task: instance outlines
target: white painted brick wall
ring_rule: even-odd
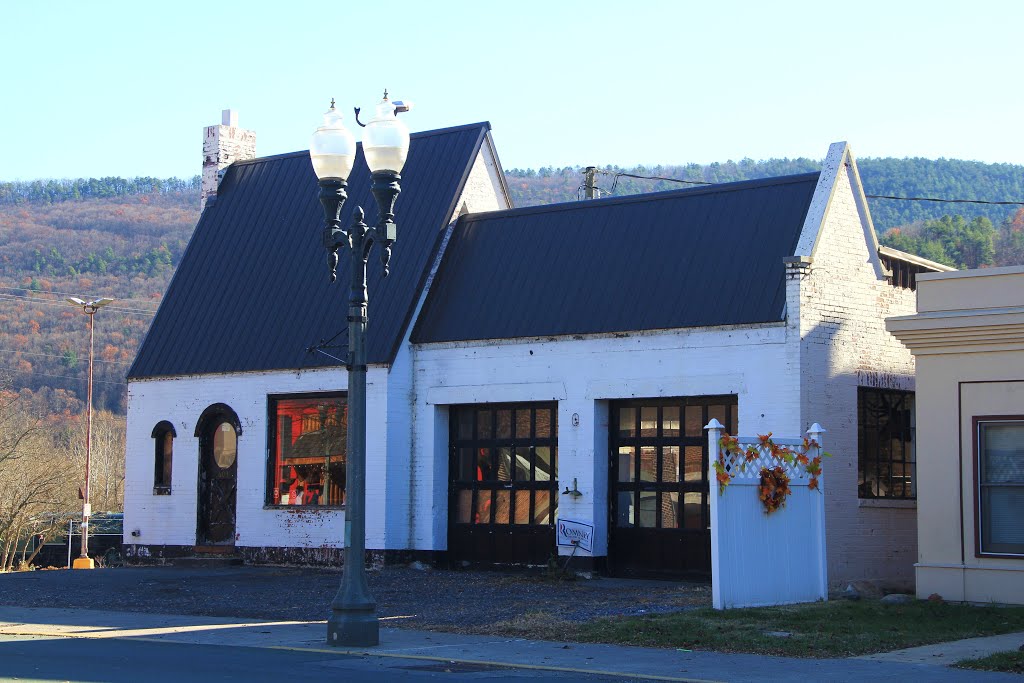
[[[859,212],[847,165],[839,169],[836,188],[808,277],[799,285],[799,323],[802,385],[801,428],[805,430],[814,421],[826,427],[826,450],[835,456],[824,463],[830,582],[834,585],[852,580],[869,579],[895,583],[911,581],[916,554],[916,510],[912,507],[865,507],[876,503],[857,500],[857,386],[870,386],[914,390],[914,361],[910,352],[885,330],[885,317],[910,314],[915,311],[915,292],[892,287],[881,277],[870,249],[864,219]],[[790,297],[796,296],[796,288],[790,287]]]
[[[414,491],[420,484],[412,473],[412,453],[414,449],[413,412],[414,379],[413,365],[409,341],[412,328],[410,323],[388,375],[387,408],[387,440],[390,445],[386,463],[377,463],[383,488],[378,496],[367,496],[367,519],[382,520],[383,526],[379,536],[381,544],[368,546],[373,548],[404,549],[411,547]],[[474,213],[509,208],[501,189],[496,162],[489,145],[485,144],[478,154],[449,223],[453,223],[462,212]],[[439,263],[439,258],[432,267],[431,273],[416,305],[413,321],[418,317]]]
[[[211,196],[215,196],[225,169],[234,162],[256,158],[256,135],[254,131],[237,127],[237,114],[229,110],[224,110],[222,125],[204,127],[203,158],[201,188],[201,212]]]
[[[547,340],[505,340],[498,342],[421,345],[414,349],[415,392],[413,478],[416,482],[412,545],[416,549],[445,549],[447,544],[448,492],[447,405],[463,403],[558,400],[558,477],[560,490],[575,477],[582,497],[559,496],[559,515],[595,525],[595,556],[607,554],[607,494],[608,452],[607,401],[613,399],[738,394],[740,429],[743,433],[795,428],[799,420],[799,400],[790,393],[777,389],[791,382],[786,372],[786,331],[783,325],[766,325],[753,328],[697,329],[607,337]],[[573,412],[580,416],[579,426],[572,425]]]
[[[238,441],[238,485],[236,522],[237,546],[308,547],[342,547],[344,512],[340,510],[311,510],[265,507],[267,469],[268,395],[345,390],[347,379],[343,368],[301,372],[243,373],[135,381],[129,383],[125,496],[125,542],[146,545],[192,545],[196,543],[199,457],[199,441],[194,435],[197,421],[205,408],[217,402],[230,406],[241,420],[242,433]],[[174,423],[177,434],[173,448],[172,495],[153,495],[154,456],[153,427],[163,419]],[[367,391],[369,414],[383,415],[386,369],[371,366],[368,371]],[[386,448],[384,419],[368,420],[368,463],[383,462]],[[381,494],[380,470],[368,467],[368,491],[370,496]],[[382,536],[379,526],[368,524],[368,546],[377,548]],[[139,537],[131,537],[132,530],[139,530]]]
[[[515,341],[423,346],[415,350],[416,412],[414,416],[414,439],[417,444],[435,444],[432,456],[419,447],[414,456],[413,477],[417,485],[412,545],[420,550],[446,547],[447,461],[446,412],[441,402],[430,401],[431,389],[449,403],[552,399],[551,384],[559,386],[564,396],[559,402],[559,485],[577,478],[583,498],[559,501],[561,515],[595,523],[596,555],[606,553],[607,523],[607,404],[601,399],[739,393],[740,432],[800,435],[815,421],[827,426],[827,449],[836,456],[826,464],[830,580],[834,583],[865,578],[897,581],[910,579],[916,549],[914,509],[865,507],[857,499],[856,386],[879,384],[913,390],[913,359],[884,329],[884,317],[914,311],[914,293],[891,287],[873,266],[866,232],[845,167],[840,174],[812,267],[805,278],[796,277],[787,283],[787,324],[772,331],[772,339],[737,345],[737,337],[756,338],[767,330],[699,330],[609,338]],[[581,415],[581,428],[571,428],[571,414]]]
[[[509,206],[503,194],[499,177],[497,163],[486,141],[476,159],[469,175],[456,209],[456,214],[452,216],[450,220],[456,220],[463,205],[471,213],[507,209]]]

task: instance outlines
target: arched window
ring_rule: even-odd
[[[152,434],[155,447],[154,470],[154,495],[169,495],[171,491],[173,440],[176,436],[176,432],[172,423],[168,421],[161,421],[154,428]]]

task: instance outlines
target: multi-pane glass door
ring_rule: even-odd
[[[450,410],[450,483],[448,551],[452,561],[515,564],[544,564],[555,550],[554,526],[557,498],[557,405],[553,403],[454,405]]]
[[[729,433],[735,433],[737,421],[736,396],[714,396],[620,401],[612,404],[610,415],[610,499],[609,568],[614,574],[655,575],[706,575],[710,573],[710,524],[707,438],[703,428],[713,417],[722,422]]]

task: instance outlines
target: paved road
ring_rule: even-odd
[[[382,617],[393,618],[393,625],[470,633],[508,632],[500,624],[510,624],[539,612],[570,624],[585,622],[597,617],[647,614],[710,605],[709,584],[624,580],[606,578],[565,582],[547,581],[540,572],[501,572],[436,570],[418,571],[403,566],[368,572],[369,585]],[[337,570],[255,566],[193,568],[169,567],[130,567],[92,571],[35,571],[0,575],[0,605],[61,607],[279,620],[316,620],[326,618],[328,606],[338,590],[341,573]]]
[[[324,612],[337,587],[338,573],[315,570],[245,567],[205,569],[167,567],[86,572],[32,572],[0,576],[0,678],[107,681],[192,680],[268,680],[285,683],[302,680],[468,680],[481,679],[721,681],[759,683],[766,681],[892,681],[897,683],[1023,680],[1017,676],[950,669],[939,665],[982,654],[992,642],[946,644],[858,659],[819,660],[535,640],[531,628],[515,629],[516,617],[541,609],[568,626],[595,617],[689,608],[707,601],[707,586],[603,579],[554,585],[535,575],[476,572],[417,571],[406,568],[371,573],[371,582],[381,602],[382,644],[370,652],[342,651],[325,646]],[[995,649],[1015,649],[1024,634],[1017,634]]]
[[[836,681],[890,681],[896,683],[1021,682],[1019,677],[1009,674],[983,673],[915,663],[853,659],[804,659],[558,642],[383,628],[379,647],[347,650],[324,645],[325,622],[282,621],[272,622],[187,615],[164,615],[71,609],[0,607],[0,678],[105,681],[196,680],[296,681],[301,680],[447,680],[643,681],[650,680],[688,682],[730,681],[740,683]]]
[[[381,683],[387,681],[487,680],[514,683],[533,681],[597,681],[624,680],[569,672],[523,670],[465,664],[337,655],[311,652],[273,650],[239,647],[106,639],[100,640],[30,636],[0,636],[0,680],[37,681],[101,681],[115,683],[177,683],[184,681],[252,682],[257,681],[293,682],[302,681],[333,681]]]

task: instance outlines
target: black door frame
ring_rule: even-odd
[[[556,550],[555,537],[555,520],[558,502],[557,401],[506,403],[466,404],[449,406],[448,548],[447,557],[452,564],[465,561],[483,564],[545,564]],[[547,448],[550,460],[548,480],[538,480],[537,474],[543,461],[536,453],[539,448]],[[510,453],[509,471],[501,472],[501,451]],[[508,431],[501,429],[499,416],[506,411],[510,421]],[[537,504],[547,498],[546,521],[537,522],[538,515],[545,519]],[[547,424],[538,419],[538,411],[548,411]],[[525,460],[529,474],[525,476],[522,467]],[[514,523],[519,516],[526,519],[526,523]],[[518,507],[527,501],[528,509],[524,511]],[[507,522],[498,521],[499,514],[507,517]],[[469,520],[459,520],[460,514]],[[524,412],[529,419],[523,422]]]
[[[199,439],[198,462],[196,526],[196,545],[216,545],[233,546],[237,527],[237,493],[238,443],[242,434],[241,422],[235,412],[229,405],[218,403],[209,406],[205,409],[196,424],[195,435]],[[236,455],[230,468],[231,494],[231,531],[226,539],[211,541],[207,536],[209,524],[206,501],[208,493],[204,478],[208,459],[212,459],[213,438],[214,430],[226,423],[234,429],[236,440]]]
[[[730,433],[735,433],[738,408],[737,395],[726,395],[628,399],[609,402],[608,569],[611,575],[637,576],[711,578],[710,521],[707,436],[703,428],[712,416],[719,419]],[[632,493],[634,514],[640,513],[641,491],[654,501],[654,523],[649,526],[641,526],[638,518],[632,527],[618,527],[619,493]],[[700,528],[683,528],[685,513],[674,512],[677,527],[664,524],[665,497],[674,492],[677,496],[678,510],[685,510],[683,504],[687,493],[701,495]],[[662,481],[664,446],[678,447],[679,481]],[[685,455],[687,447],[701,449],[700,477],[685,481]],[[633,476],[627,481],[619,481],[619,447],[636,449],[632,460]],[[656,447],[653,471],[645,477],[639,471],[643,467],[641,447]],[[678,431],[665,434],[665,407],[678,410]],[[620,433],[620,411],[634,408],[632,433]],[[642,429],[641,418],[644,408],[656,410],[655,432]],[[694,411],[699,412],[699,425],[695,423]],[[687,408],[692,419],[687,420]]]

